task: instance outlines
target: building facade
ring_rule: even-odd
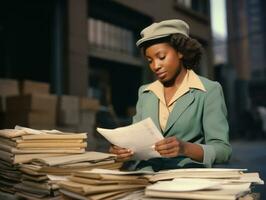
[[[255,115],[253,114],[260,105],[265,107],[266,97],[265,91],[266,89],[266,48],[265,31],[266,15],[264,10],[265,8],[265,2],[261,0],[237,0],[233,1],[227,0],[227,10],[228,32],[228,65],[230,69],[230,72],[234,72],[234,82],[233,86],[234,93],[231,97],[232,103],[231,109],[235,116],[236,122],[235,120],[236,126],[240,127],[239,124],[247,120],[245,116]]]
[[[1,78],[29,79],[51,83],[52,92],[59,95],[66,94],[81,96],[88,96],[100,99],[103,105],[113,104],[116,114],[123,116],[127,116],[135,105],[137,98],[137,90],[141,84],[153,81],[153,77],[135,45],[139,37],[139,32],[145,27],[153,22],[167,19],[176,18],[185,20],[191,26],[190,35],[201,42],[205,52],[201,65],[196,71],[202,75],[213,78],[213,60],[211,34],[210,9],[209,0],[155,0],[151,1],[133,0],[50,0],[39,2],[33,0],[23,1],[1,1],[0,30],[0,41],[1,63],[0,74]]]

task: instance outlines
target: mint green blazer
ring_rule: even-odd
[[[137,106],[136,107],[136,114],[133,118],[133,123],[137,122],[150,117],[158,128],[162,133],[164,137],[175,136],[179,139],[190,142],[200,144],[204,151],[204,156],[203,163],[199,163],[206,167],[212,167],[213,164],[223,163],[227,162],[230,158],[232,150],[229,141],[229,128],[227,118],[227,111],[221,85],[217,82],[198,76],[207,91],[203,91],[195,88],[190,88],[189,92],[178,98],[172,111],[169,116],[165,130],[162,131],[159,124],[159,100],[155,94],[151,91],[143,90],[148,86],[146,85],[141,86],[139,90]],[[155,161],[163,166],[162,169],[169,168],[176,168],[188,166],[191,163],[198,163],[188,158],[180,159],[180,157],[175,158],[159,158]]]

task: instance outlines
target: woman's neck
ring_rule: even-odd
[[[187,70],[186,68],[182,68],[181,70],[174,79],[163,84],[165,88],[176,88],[176,89],[180,86],[183,81],[184,77],[186,76]]]

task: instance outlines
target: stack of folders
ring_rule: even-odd
[[[10,193],[14,193],[15,191],[14,185],[20,183],[21,179],[21,173],[19,170],[19,164],[24,163],[30,162],[34,158],[41,158],[68,155],[80,154],[85,152],[86,142],[85,142],[87,137],[86,133],[65,133],[58,131],[54,130],[50,131],[44,131],[32,129],[16,126],[16,129],[8,129],[0,130],[0,183],[0,187],[2,191]]]
[[[12,138],[16,138],[26,134],[26,132],[19,130],[7,129],[5,130],[0,130],[0,182],[0,191],[5,192],[13,194],[15,191],[13,186],[18,183],[20,182],[21,177],[21,173],[18,169],[18,166],[14,164],[13,160],[14,154],[11,150],[16,144],[15,140]]]
[[[10,129],[0,130],[0,190],[6,193],[6,192],[31,199],[59,198],[58,187],[55,180],[62,179],[62,175],[69,175],[74,171],[79,171],[91,169],[97,166],[104,168],[117,169],[123,164],[115,162],[116,155],[97,152],[85,152],[87,133],[67,133],[54,130],[36,130],[18,126],[14,129]],[[54,175],[60,175],[60,177],[56,176],[56,178],[49,178],[51,174]]]
[[[20,165],[20,169],[23,173],[21,183],[15,185],[16,193],[17,196],[22,197],[29,199],[33,199],[34,197],[37,199],[54,199],[61,198],[58,190],[58,186],[57,182],[63,180],[72,173],[78,171],[82,171],[87,170],[100,166],[104,168],[117,169],[121,167],[121,163],[115,162],[115,157],[113,154],[109,154],[97,152],[86,152],[82,154],[67,155],[34,159],[29,163]]]
[[[264,184],[263,180],[261,180],[258,173],[247,173],[245,169],[223,169],[213,168],[211,169],[182,169],[172,170],[160,172],[153,176],[149,179],[153,184],[149,186],[145,189],[145,193],[146,199],[158,198],[161,199],[175,198],[182,199],[193,199],[226,200],[234,200],[246,195],[250,193],[250,189],[252,184]]]
[[[135,191],[139,190],[143,190],[149,184],[148,177],[151,172],[139,171],[129,172],[125,172],[114,170],[96,169],[92,169],[94,170],[73,173],[72,176],[68,177],[68,180],[59,182],[60,192],[65,196],[71,199],[89,199],[98,200],[107,199],[109,200],[122,198],[130,194]]]
[[[85,152],[87,133],[66,133],[54,130],[51,131],[31,129],[17,126],[15,129],[8,129],[0,130],[0,152],[3,156],[3,160],[13,164],[25,163],[29,162],[33,158],[41,158],[61,155],[78,154]]]

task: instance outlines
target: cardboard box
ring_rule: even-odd
[[[49,83],[33,81],[29,80],[25,80],[21,82],[20,87],[20,92],[22,95],[31,94],[49,94],[50,92],[50,85]]]
[[[66,110],[79,111],[79,97],[75,96],[63,95],[59,97],[58,102],[58,106],[59,110]]]
[[[7,112],[18,112],[25,111],[23,112],[36,111],[42,111],[56,113],[57,100],[57,96],[48,94],[33,94],[31,95],[16,96],[8,97],[7,96],[6,103]]]
[[[100,109],[100,105],[99,100],[95,99],[92,99],[83,97],[81,98],[80,99],[80,109],[83,110],[91,110],[98,111]]]
[[[13,128],[17,125],[23,126],[31,128],[42,129],[54,129],[56,125],[56,117],[55,113],[49,112],[37,112],[31,111],[33,112],[7,112],[6,115],[6,128]]]
[[[65,126],[77,126],[79,122],[79,110],[80,112],[79,105],[79,97],[75,96],[63,95],[59,97],[58,102],[58,125]]]
[[[72,110],[68,109],[70,110],[60,110],[58,114],[58,124],[61,125],[75,125],[75,126],[79,124],[79,111],[77,110]]]
[[[18,82],[17,80],[9,79],[0,79],[0,96],[8,96],[19,95],[19,87]]]
[[[92,110],[81,110],[79,113],[80,117],[79,118],[79,125],[82,125],[83,127],[87,127],[85,126],[89,127],[93,126],[94,127],[96,123],[96,112]]]

